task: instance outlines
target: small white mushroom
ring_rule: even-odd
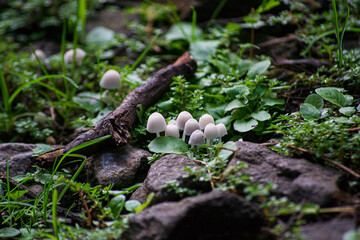
[[[185,124],[188,120],[193,118],[191,114],[190,113],[186,111],[182,111],[178,116],[176,122],[178,129],[179,129],[183,130],[185,126]]]
[[[86,52],[79,48],[76,48],[75,64],[76,66],[80,66],[84,57],[85,57],[86,53]],[[64,55],[64,60],[66,65],[72,63],[74,54],[74,50],[73,49],[69,49]]]
[[[118,89],[120,85],[121,80],[120,78],[120,74],[115,70],[114,70],[111,69],[106,72],[105,73],[102,77],[100,82],[100,86],[103,88],[108,89]]]
[[[36,55],[42,63],[43,62],[45,61],[47,57],[45,53],[41,50],[40,49],[36,49],[34,53],[32,53],[31,58],[34,61],[36,61]]]
[[[180,136],[179,131],[176,125],[175,124],[171,124],[169,123],[166,127],[165,132],[165,136],[173,136],[179,138]]]
[[[200,129],[204,129],[205,128],[207,124],[212,123],[214,124],[214,118],[212,116],[208,114],[204,114],[204,115],[200,117],[199,121]]]
[[[204,144],[204,135],[202,131],[200,130],[196,130],[190,135],[189,142],[188,142],[191,146],[192,149],[193,147],[194,146],[200,146]]]
[[[184,130],[182,138],[182,139],[184,142],[187,135],[189,136],[196,130],[200,130],[200,128],[199,124],[197,120],[192,118],[193,119],[190,119],[185,123]]]
[[[161,136],[160,135],[160,132],[164,131],[166,127],[166,122],[163,116],[159,113],[158,112],[154,112],[149,116],[147,124],[147,131],[151,133],[156,133],[157,137]]]
[[[219,135],[219,134],[216,126],[212,123],[211,123],[207,125],[206,126],[204,132],[204,136],[206,140],[207,138],[207,144],[210,145],[212,139],[214,139],[220,136]]]
[[[176,125],[176,120],[171,120],[168,122],[168,126],[169,125],[173,124]]]
[[[216,125],[216,127],[218,131],[220,139],[219,141],[221,142],[221,138],[227,134],[227,130],[224,124],[222,123],[220,123]]]

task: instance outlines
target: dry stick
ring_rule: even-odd
[[[342,164],[327,158],[323,157],[321,159],[330,163],[338,167],[348,173],[355,177],[355,178],[360,179],[360,174],[359,174],[347,167],[343,165]],[[315,155],[315,154],[306,149],[297,147],[292,145],[288,145],[287,147],[300,151],[306,153],[313,155]]]
[[[90,228],[92,220],[91,219],[91,211],[88,206],[84,198],[84,192],[82,189],[79,193],[79,195],[83,203],[85,210],[86,214],[87,212],[88,221],[88,225]]]
[[[105,148],[117,146],[127,143],[131,139],[130,130],[137,120],[137,114],[138,106],[141,105],[145,109],[152,105],[169,89],[174,77],[180,75],[188,77],[194,74],[197,66],[196,61],[190,58],[190,54],[186,52],[173,64],[166,67],[160,70],[148,81],[128,94],[119,107],[105,117],[90,130],[80,135],[71,142],[62,148],[44,154],[38,157],[35,161],[36,164],[42,167],[51,167],[56,158],[67,152],[80,144],[108,135],[112,135],[113,137],[75,152],[77,153],[89,156]]]

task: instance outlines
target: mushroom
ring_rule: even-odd
[[[176,122],[178,129],[184,130],[185,124],[188,120],[193,118],[191,114],[190,113],[186,111],[182,111],[178,116]]]
[[[192,118],[193,119],[190,119],[185,123],[184,130],[182,138],[183,141],[185,141],[186,136],[189,135],[189,136],[196,130],[200,130],[200,128],[199,124],[197,120]]]
[[[103,88],[108,89],[118,89],[121,81],[120,78],[120,74],[115,70],[114,70],[111,69],[106,72],[105,73],[102,77],[100,82],[100,86]]]
[[[160,132],[164,131],[166,127],[166,122],[163,116],[159,113],[158,112],[154,112],[149,116],[147,124],[147,131],[151,133],[156,133],[157,137],[161,136],[160,135]]]
[[[45,61],[45,60],[47,57],[45,53],[41,50],[40,49],[36,49],[34,53],[32,53],[31,58],[34,61],[36,61],[36,56],[38,57],[41,62]]]
[[[166,127],[165,132],[165,136],[173,136],[179,138],[180,136],[179,131],[176,125],[174,124],[170,124],[170,121],[169,123]]]
[[[212,143],[212,139],[219,137],[219,134],[217,128],[213,123],[210,123],[205,127],[204,132],[204,136],[207,141],[208,151],[210,159],[211,157],[211,151],[209,151],[209,148]]]
[[[192,146],[200,146],[204,144],[204,135],[202,131],[200,130],[195,130],[190,136],[188,143],[191,145],[191,149],[194,147]],[[190,154],[190,158],[194,157],[193,156],[193,152],[191,151]]]
[[[207,124],[212,123],[214,124],[214,119],[211,115],[207,114],[204,114],[204,115],[200,117],[199,121],[200,129],[203,130],[206,126]]]
[[[85,57],[86,53],[82,49],[78,48],[76,48],[75,54],[76,54],[75,58],[75,62],[76,66],[80,66],[84,57]],[[72,63],[74,54],[74,50],[73,49],[69,49],[64,55],[64,60],[66,65]]]
[[[220,139],[219,138],[220,143],[222,139],[221,138],[227,134],[227,130],[224,124],[222,123],[220,123],[216,125],[216,127],[218,131]]]

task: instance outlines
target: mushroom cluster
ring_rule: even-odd
[[[225,126],[222,122],[216,125],[213,117],[209,114],[205,114],[200,117],[199,121],[193,118],[191,114],[186,111],[182,111],[178,116],[176,121],[171,119],[167,125],[164,117],[160,113],[156,112],[152,113],[149,118],[147,124],[147,131],[151,133],[155,133],[160,137],[160,132],[165,131],[165,136],[169,136],[180,137],[180,130],[183,130],[182,136],[182,140],[186,142],[186,137],[189,136],[188,143],[192,146],[190,147],[203,145],[206,139],[207,144],[209,147],[212,143],[212,140],[218,138],[220,139],[228,133]]]

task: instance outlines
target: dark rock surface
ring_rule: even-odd
[[[176,194],[172,192],[169,192],[166,186],[167,182],[176,180],[180,183],[180,187],[190,187],[193,189],[201,189],[205,191],[210,191],[210,184],[206,182],[198,182],[186,181],[182,176],[188,172],[183,170],[185,166],[192,168],[200,168],[195,162],[183,155],[170,154],[164,156],[160,158],[151,166],[146,178],[141,187],[132,194],[131,199],[140,201],[141,202],[145,202],[148,194],[154,191],[155,195],[152,204],[161,202],[166,201],[173,201],[180,200],[180,197]]]
[[[114,189],[119,189],[130,186],[136,183],[143,181],[149,168],[147,157],[151,156],[151,154],[144,150],[133,147],[128,144],[117,148],[92,155],[94,156],[89,157],[85,166],[85,171],[86,181],[94,185],[99,185],[105,186],[110,184],[114,184]]]
[[[301,227],[301,232],[303,236],[304,236],[306,240],[339,240],[343,239],[343,236],[347,231],[354,230],[354,220],[350,218],[335,218],[330,220],[317,222],[305,225]]]
[[[296,159],[283,156],[276,153],[264,146],[255,143],[238,141],[236,145],[240,148],[236,154],[236,157],[229,164],[230,167],[236,165],[238,161],[245,162],[250,167],[240,169],[239,172],[249,174],[255,183],[263,183],[272,182],[278,185],[275,191],[277,195],[288,197],[295,202],[306,201],[318,204],[321,206],[330,206],[335,204],[340,200],[339,196],[343,195],[338,186],[340,182],[342,174],[335,170],[327,167],[312,163],[304,159]]]
[[[225,239],[229,240],[234,239],[256,239],[256,235],[258,234],[263,223],[263,219],[257,206],[232,193],[219,191],[212,192],[203,194],[198,196],[186,198],[178,202],[167,202],[158,204],[130,217],[129,222],[129,228],[126,230],[121,239],[130,240],[150,240],[204,239],[208,240],[213,239]]]
[[[32,162],[31,157],[33,154],[32,150],[37,146],[35,144],[15,143],[6,143],[4,144],[0,144],[0,171],[5,173],[7,164],[6,159],[8,155],[9,163],[9,174],[11,178],[18,175],[23,175],[29,172],[34,172],[36,168],[32,168]]]

